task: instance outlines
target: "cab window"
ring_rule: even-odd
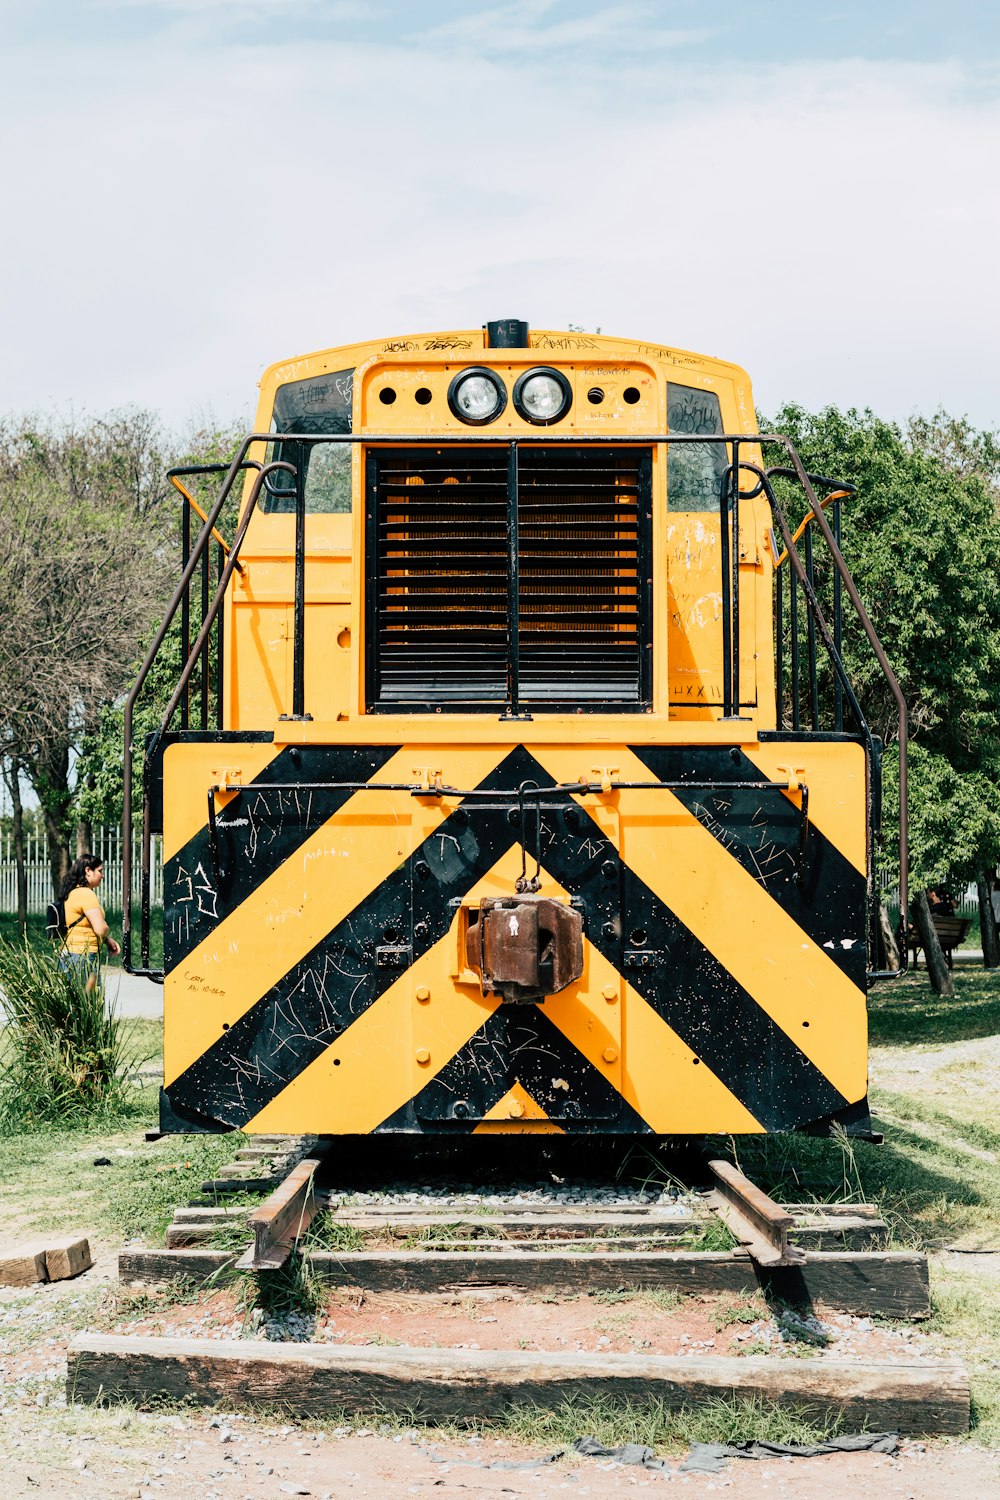
[[[670,446],[668,456],[668,502],[673,510],[719,512],[720,484],[729,461],[727,444],[685,443]],[[719,435],[724,433],[719,398],[716,393],[668,382],[667,391],[668,433]]]
[[[271,428],[274,433],[329,434],[349,434],[352,428],[353,368],[284,384],[276,390]],[[351,445],[341,443],[317,444],[279,443],[274,444],[271,456],[295,464],[304,475],[306,513],[348,513],[351,508]],[[277,474],[272,483],[278,494],[263,494],[260,507],[269,514],[293,513],[295,509],[294,489],[290,475]]]

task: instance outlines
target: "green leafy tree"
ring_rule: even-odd
[[[998,523],[998,445],[995,436],[976,432],[967,422],[940,414],[931,419],[915,419],[906,430],[867,411],[827,409],[817,414],[791,404],[761,422],[764,429],[785,433],[794,441],[808,469],[855,483],[859,492],[844,504],[843,551],[901,684],[910,711],[911,761],[909,809],[913,886],[919,891],[934,879],[969,880],[1000,861],[1000,821],[993,809],[1000,772],[1000,527]],[[865,640],[847,612],[844,639],[845,662],[872,730],[890,742],[894,731],[894,706]],[[889,781],[895,777],[891,744],[886,763]]]
[[[186,502],[178,491],[170,486],[162,518],[163,547],[167,565],[151,605],[146,634],[133,643],[119,693],[105,701],[95,722],[81,741],[75,806],[80,819],[94,823],[118,823],[122,816],[123,782],[123,711],[126,697],[160,622],[181,571],[181,519]],[[182,637],[179,613],[164,639],[136,707],[133,725],[133,785],[141,785],[142,752],[148,737],[157,728],[177,682],[182,663]],[[245,434],[243,428],[234,426],[197,430],[170,460],[171,467],[230,463]],[[221,475],[183,478],[184,486],[207,515],[221,486]],[[220,535],[231,542],[238,516],[241,489],[238,481],[219,521]],[[196,538],[203,522],[197,512],[191,512],[191,536]],[[196,676],[191,687],[196,693],[200,684]]]
[[[157,525],[162,489],[161,435],[152,415],[136,410],[78,424],[27,419],[0,427],[0,529],[6,541],[0,566],[0,586],[11,607],[0,619],[0,717],[5,730],[1,750],[8,765],[24,771],[39,799],[49,843],[53,882],[58,887],[70,862],[74,830],[73,760],[81,739],[97,721],[102,705],[119,691],[132,653],[148,622],[151,598],[161,586],[163,551]]]

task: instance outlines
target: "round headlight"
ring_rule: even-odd
[[[568,379],[559,371],[544,367],[529,370],[523,373],[514,386],[513,399],[518,413],[526,420],[536,425],[549,425],[560,420],[569,411],[572,401],[572,390]]]
[[[472,367],[456,374],[449,387],[448,402],[452,413],[463,422],[472,425],[482,425],[495,420],[506,407],[507,391],[500,377],[491,369],[484,367]]]

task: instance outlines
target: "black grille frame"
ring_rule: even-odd
[[[520,442],[366,449],[366,701],[368,713],[502,711],[503,717],[526,717],[539,712],[649,712],[652,702],[652,450],[626,445],[549,445]]]

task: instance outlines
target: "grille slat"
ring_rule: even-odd
[[[417,451],[368,456],[376,475],[370,489],[369,546],[374,554],[370,576],[370,702],[373,709],[439,703],[468,708],[505,701],[510,687],[507,510],[507,449]],[[643,658],[649,640],[648,503],[643,508],[643,462],[649,455],[639,450],[521,448],[518,457],[518,504],[520,701],[525,705],[640,708],[648,701]]]

